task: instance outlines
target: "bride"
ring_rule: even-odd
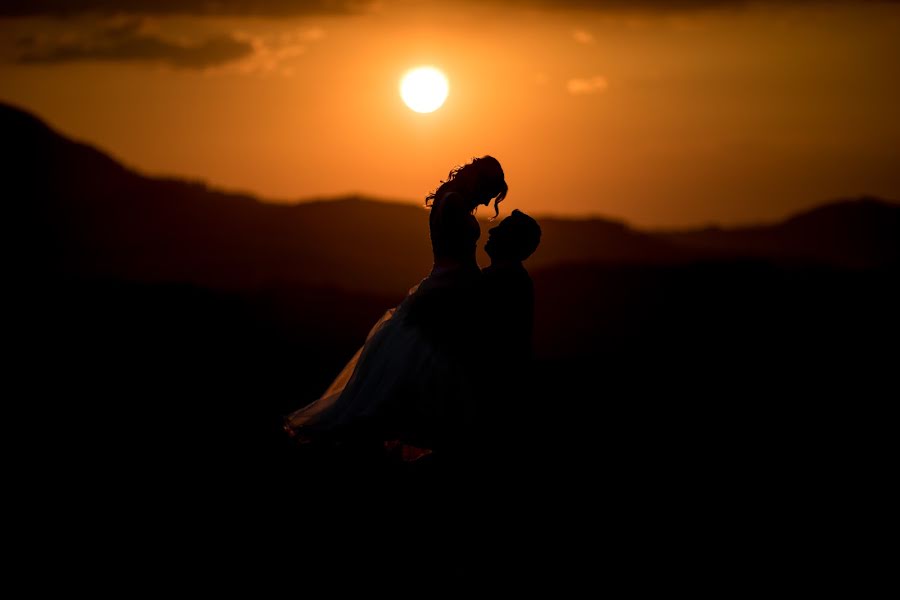
[[[425,205],[431,208],[429,223],[434,264],[431,273],[412,289],[400,305],[387,311],[371,329],[365,342],[319,399],[285,417],[285,429],[302,441],[364,439],[381,442],[395,440],[423,448],[434,448],[444,432],[465,415],[474,393],[472,373],[480,359],[476,349],[474,320],[479,301],[476,287],[481,276],[475,253],[481,230],[474,214],[478,206],[494,203],[495,218],[508,189],[500,163],[492,156],[485,156],[450,171],[448,179],[426,198]]]

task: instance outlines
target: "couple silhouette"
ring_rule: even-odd
[[[285,430],[303,442],[350,446],[374,455],[391,451],[410,461],[427,455],[453,460],[470,458],[506,438],[503,427],[523,391],[530,360],[534,302],[532,282],[522,263],[537,249],[542,231],[534,219],[517,210],[490,230],[485,249],[492,263],[482,271],[476,261],[476,248],[481,229],[474,213],[479,206],[494,204],[495,219],[508,190],[500,163],[489,155],[454,169],[424,203],[430,208],[429,225],[434,264],[430,274],[411,290],[398,306],[387,311],[370,330],[365,342],[319,399],[285,417]]]

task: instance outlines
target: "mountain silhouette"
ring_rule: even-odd
[[[248,195],[212,190],[202,183],[142,176],[88,145],[66,139],[28,113],[0,103],[0,124],[4,128],[3,163],[8,170],[6,185],[16,209],[24,212],[19,233],[43,272],[90,278],[109,278],[148,283],[188,283],[220,289],[251,289],[272,285],[312,285],[399,297],[428,272],[431,260],[426,211],[422,207],[353,197],[289,204],[264,203]],[[535,271],[566,263],[595,263],[635,265],[677,265],[702,260],[746,258],[808,261],[843,267],[895,266],[900,242],[900,206],[871,198],[824,206],[776,225],[680,232],[642,232],[612,220],[540,218],[544,234],[541,247],[528,264]],[[488,262],[482,250],[479,261]],[[483,232],[492,225],[483,221]]]
[[[227,289],[251,288],[272,282],[320,284],[401,293],[425,274],[430,266],[425,210],[399,204],[365,202],[355,199],[287,205],[264,204],[249,196],[212,191],[202,184],[176,180],[144,177],[128,170],[95,149],[60,137],[31,116],[8,107],[1,107],[0,122],[8,133],[3,142],[13,199],[26,207],[28,236],[49,271],[85,277],[112,277],[141,282],[182,282]],[[385,263],[395,267],[386,272]]]
[[[777,260],[803,261],[850,268],[895,267],[900,264],[900,205],[872,197],[864,197],[837,201],[794,216],[781,223],[729,229],[713,228],[687,232],[659,233],[658,237],[683,246],[713,253],[722,257],[750,257]]]

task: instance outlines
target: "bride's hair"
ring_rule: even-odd
[[[447,180],[441,182],[438,188],[425,197],[425,206],[430,207],[435,200],[448,192],[455,191],[467,196],[480,190],[490,194],[494,201],[495,217],[499,214],[498,205],[508,193],[508,189],[502,168],[498,160],[491,156],[487,155],[483,157],[473,159],[470,163],[453,168],[449,173]]]

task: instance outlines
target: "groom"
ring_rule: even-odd
[[[522,263],[539,247],[542,229],[533,218],[516,209],[511,215],[489,231],[489,237],[484,248],[491,260],[490,266],[485,268],[481,280],[479,298],[489,306],[490,316],[481,346],[482,360],[478,378],[478,392],[465,409],[465,418],[469,448],[467,460],[481,462],[480,456],[498,451],[506,455],[510,450],[509,446],[519,447],[518,436],[527,426],[527,418],[531,413],[528,400],[530,391],[529,374],[531,370],[534,305],[533,283]]]
[[[519,367],[526,368],[532,357],[532,343],[534,300],[533,283],[522,263],[535,251],[540,242],[541,230],[537,221],[517,209],[498,225],[489,231],[489,238],[485,245],[485,251],[491,259],[491,264],[483,270],[483,287],[487,298],[496,311],[496,319],[493,326],[493,344],[499,366],[515,369]]]

